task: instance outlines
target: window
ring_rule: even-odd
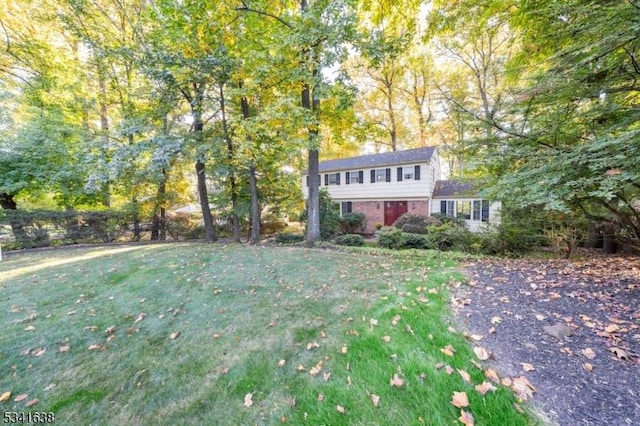
[[[456,217],[461,219],[470,220],[471,218],[471,201],[459,201],[457,202],[456,211]]]
[[[473,200],[473,220],[478,221],[489,222],[489,200]]]
[[[350,172],[346,172],[345,181],[346,184],[360,183],[361,185],[363,182],[363,171],[354,171]]]
[[[440,213],[447,216],[454,217],[455,215],[455,202],[453,201],[442,200],[441,203]]]
[[[420,180],[420,166],[415,166],[411,167],[397,167],[397,181],[399,182],[405,180]]]
[[[348,213],[352,213],[352,202],[348,201],[350,202],[341,202],[341,213],[340,211],[341,216]]]
[[[390,167],[385,169],[377,169],[371,170],[371,183],[380,182],[391,182],[391,171]]]
[[[334,185],[340,185],[340,173],[333,173],[329,174],[325,174],[325,186]]]

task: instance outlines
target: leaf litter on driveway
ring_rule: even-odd
[[[483,345],[491,355],[491,365],[503,376],[515,377],[524,375],[536,390],[532,398],[537,407],[556,425],[616,425],[640,424],[640,259],[636,257],[593,255],[581,259],[571,260],[481,260],[467,265],[467,274],[471,285],[459,287],[455,299],[470,302],[454,304],[461,323],[472,333],[484,335]]]

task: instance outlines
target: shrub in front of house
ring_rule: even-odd
[[[409,248],[420,249],[431,249],[435,247],[430,246],[430,242],[424,234],[408,233],[403,233],[404,239],[404,243],[403,247]]]
[[[365,222],[366,216],[362,213],[345,213],[339,218],[340,223],[341,231],[346,234],[352,234],[363,231],[365,227]]]
[[[434,217],[423,215],[407,213],[398,218],[393,225],[395,227],[407,233],[418,234],[428,234],[428,227],[440,225],[441,221]]]
[[[305,240],[305,236],[303,234],[293,233],[278,233],[276,236],[275,241],[276,243],[285,244],[291,244],[301,242]]]
[[[361,235],[355,234],[344,234],[346,235],[341,235],[335,238],[334,241],[335,244],[347,246],[364,246],[364,239]]]
[[[425,237],[428,247],[444,251],[459,251],[468,252],[480,242],[480,237],[476,235],[463,226],[457,226],[451,223],[446,223],[439,226],[431,226],[428,233]]]
[[[404,234],[401,229],[394,227],[384,227],[379,230],[376,239],[377,243],[380,247],[394,249],[398,249],[403,247],[405,243],[405,238]]]

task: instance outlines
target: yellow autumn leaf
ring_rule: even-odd
[[[455,349],[450,344],[440,349],[441,352],[448,356],[454,357]]]
[[[278,367],[282,367],[286,364],[286,360],[282,359],[278,362]]]
[[[345,409],[344,407],[340,405],[336,405],[336,409],[339,413],[344,414],[346,410]]]
[[[4,402],[9,400],[11,396],[11,392],[7,392],[9,391],[2,393],[0,396],[0,402]]]

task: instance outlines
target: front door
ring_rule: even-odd
[[[408,211],[407,205],[407,201],[385,201],[385,213],[384,226],[391,226],[397,219]]]

